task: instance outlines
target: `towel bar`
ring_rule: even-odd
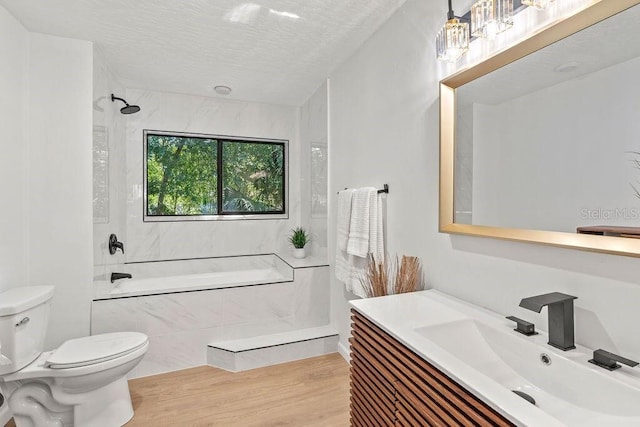
[[[383,189],[378,189],[377,192],[379,194],[383,193],[388,194],[389,192],[389,188],[388,184],[384,184],[383,187]],[[349,189],[347,188],[343,189],[345,190]]]

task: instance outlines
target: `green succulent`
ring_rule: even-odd
[[[292,233],[288,240],[294,247],[298,249],[303,248],[311,240],[310,235],[306,232],[304,228],[300,227],[296,227],[298,228],[292,229]]]

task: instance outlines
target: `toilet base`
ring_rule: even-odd
[[[9,396],[9,405],[14,414],[14,420],[17,427],[68,427],[72,426],[103,427],[121,426],[130,421],[134,414],[127,381],[124,376],[100,388],[80,394],[71,394],[65,392],[50,379],[42,381],[25,381]]]

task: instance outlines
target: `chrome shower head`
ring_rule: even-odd
[[[140,107],[136,105],[131,105],[129,104],[122,98],[117,97],[113,94],[111,94],[111,99],[113,103],[117,100],[124,102],[125,106],[120,109],[121,114],[125,114],[127,115],[136,113],[140,111]]]

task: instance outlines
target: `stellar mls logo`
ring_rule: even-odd
[[[640,219],[640,208],[626,208],[604,209],[592,209],[584,208],[579,212],[581,213],[580,217],[584,220],[633,220]]]

